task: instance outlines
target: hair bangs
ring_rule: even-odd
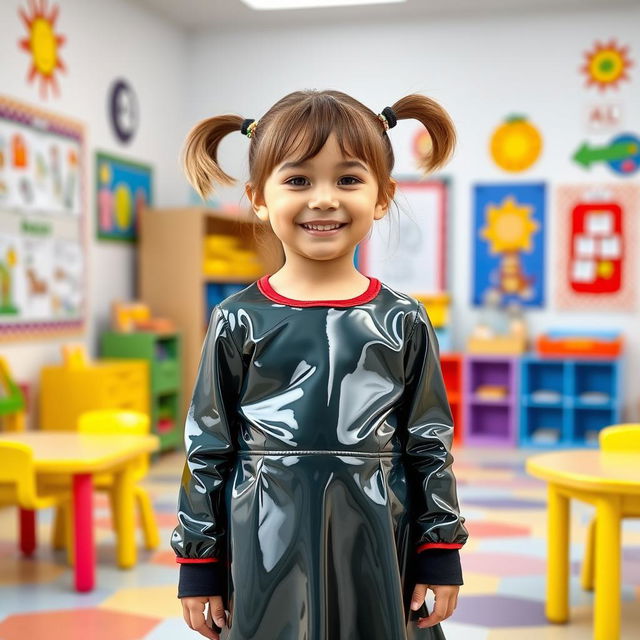
[[[302,163],[317,155],[326,143],[330,135],[334,132],[341,151],[346,158],[360,159],[370,167],[380,186],[388,179],[393,160],[390,146],[385,138],[381,123],[373,122],[371,117],[351,105],[345,104],[330,95],[316,96],[311,99],[299,101],[284,108],[269,118],[255,158],[251,164],[256,168],[255,186],[261,192],[270,174],[285,161]]]

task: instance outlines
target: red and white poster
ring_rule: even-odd
[[[598,311],[626,311],[635,309],[637,284],[636,255],[640,239],[638,235],[640,210],[640,186],[628,184],[609,184],[605,185],[569,185],[558,187],[556,200],[557,206],[557,255],[556,306],[561,309]]]

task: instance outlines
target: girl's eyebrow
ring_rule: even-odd
[[[360,168],[368,173],[367,169],[361,162],[354,160],[350,161],[344,161],[335,165],[339,168]],[[297,168],[304,166],[307,162],[290,162],[285,164],[277,171],[280,173],[288,169]]]

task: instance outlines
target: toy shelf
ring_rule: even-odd
[[[467,445],[515,446],[517,437],[516,429],[519,369],[517,357],[472,354],[466,356],[464,370],[464,423],[465,427],[464,440]]]
[[[621,396],[620,359],[596,359],[592,360],[578,359],[544,358],[528,355],[521,360],[522,397],[519,440],[521,445],[529,447],[598,446],[598,433],[605,426],[619,422],[622,402]]]
[[[509,406],[513,403],[511,399],[483,399],[475,398],[469,401],[472,406]]]
[[[453,440],[454,444],[461,444],[463,439],[463,412],[462,407],[463,373],[463,357],[461,353],[440,353],[440,363],[446,389],[448,399],[452,414],[454,427],[454,435]]]
[[[76,431],[79,416],[86,411],[101,409],[117,409],[139,411],[145,413],[149,413],[149,382],[150,378],[149,363],[146,359],[105,358],[80,366],[65,364],[43,366],[40,376],[39,401],[39,427],[43,430]]]
[[[106,331],[101,335],[101,352],[103,356],[108,357],[145,359],[149,364],[150,377],[149,382],[150,412],[152,431],[160,438],[160,447],[162,451],[174,448],[182,442],[182,421],[181,414],[182,380],[181,376],[182,362],[181,337],[179,333],[162,333],[139,331],[129,333]]]
[[[213,306],[233,292],[246,287],[265,273],[274,273],[284,262],[280,243],[272,233],[256,242],[253,229],[256,215],[248,209],[240,211],[224,211],[195,206],[183,208],[143,208],[140,217],[138,252],[138,297],[151,307],[153,314],[171,319],[182,336],[182,377],[181,422],[183,426],[192,394],[206,330]],[[260,256],[265,271],[248,276],[238,269],[235,273],[211,275],[204,267],[207,255],[206,240],[217,234],[237,237],[243,247],[253,249]]]

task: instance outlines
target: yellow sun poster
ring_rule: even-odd
[[[19,40],[19,47],[31,57],[31,63],[27,75],[28,83],[39,81],[41,98],[46,99],[51,91],[57,96],[59,95],[57,76],[60,72],[66,72],[66,67],[60,55],[60,48],[66,43],[66,37],[57,32],[56,24],[59,13],[59,5],[49,6],[47,0],[30,0],[27,9],[20,7],[17,12],[26,30],[26,36]]]
[[[615,39],[611,39],[608,43],[603,43],[596,41],[592,48],[584,53],[585,60],[580,70],[585,77],[587,87],[595,86],[600,92],[604,92],[608,89],[618,89],[621,81],[630,81],[629,70],[633,63],[629,56],[629,47],[618,45]]]
[[[473,304],[481,306],[491,292],[497,294],[503,305],[513,302],[528,306],[542,306],[544,302],[544,275],[545,187],[543,183],[509,185],[495,184],[476,185],[474,191],[474,223],[473,246],[474,255],[473,270]]]
[[[0,95],[0,339],[40,333],[66,332],[80,330],[84,321],[86,257],[84,238],[85,213],[83,181],[84,129],[80,123]]]

